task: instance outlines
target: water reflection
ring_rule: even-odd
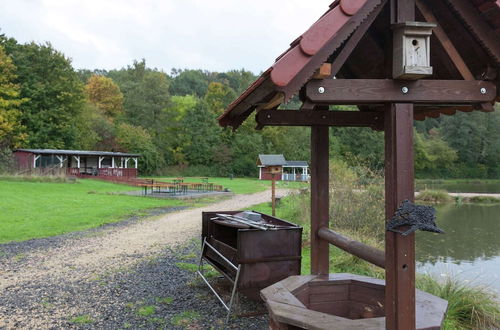
[[[418,232],[416,248],[419,271],[425,271],[438,274],[445,273],[461,274],[460,276],[469,279],[482,279],[487,281],[489,285],[493,285],[498,293],[500,286],[500,281],[498,277],[500,273],[500,205],[486,206],[471,204],[459,206],[450,204],[443,206],[437,207],[437,225],[447,232],[443,235],[424,232]]]

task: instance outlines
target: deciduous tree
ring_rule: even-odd
[[[20,122],[21,113],[19,109],[22,103],[27,100],[20,97],[20,85],[15,83],[16,78],[16,68],[11,59],[4,51],[3,47],[0,45],[0,149],[11,148],[19,146],[25,140],[26,136]]]
[[[4,45],[6,51],[12,58],[17,70],[17,82],[21,88],[21,97],[29,100],[20,105],[21,117],[21,122],[26,128],[28,135],[27,146],[38,148],[53,148],[68,149],[73,148],[78,144],[77,119],[82,110],[84,102],[83,86],[71,64],[71,61],[60,52],[54,49],[50,43],[42,44],[31,43],[25,44],[19,44],[13,39],[0,35],[0,44]]]
[[[92,75],[89,79],[85,87],[86,96],[89,102],[103,112],[103,113],[109,120],[113,120],[119,115],[123,113],[123,96],[117,84],[110,78],[98,75]]]

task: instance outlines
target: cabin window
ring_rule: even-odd
[[[101,167],[111,167],[112,165],[112,161],[111,157],[105,157],[101,162]]]
[[[59,166],[60,162],[58,158],[54,155],[41,155],[36,161],[36,167],[42,167],[42,168]]]

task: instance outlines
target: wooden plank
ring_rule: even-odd
[[[430,9],[421,1],[421,0],[417,0],[416,4],[418,9],[424,18],[428,22],[435,23],[438,25],[433,29],[433,33],[441,44],[448,56],[462,76],[464,80],[473,80],[475,79],[472,73],[462,58],[458,51],[449,38]]]
[[[329,243],[318,236],[318,232],[320,228],[329,226],[329,127],[325,126],[312,126],[311,129],[311,274],[322,275],[329,273]]]
[[[413,138],[413,104],[390,104],[385,107],[385,179],[386,219],[390,219],[403,200],[407,199],[413,202],[414,198]],[[385,301],[387,329],[415,329],[415,238],[414,233],[407,236],[387,231],[386,236],[385,257],[386,275],[386,294]]]
[[[290,276],[286,279],[281,282],[283,286],[294,294],[296,293],[295,290],[299,290],[303,288],[307,283],[315,277],[314,275],[300,275],[298,276]]]
[[[279,92],[274,95],[274,96],[271,100],[262,106],[262,109],[272,109],[278,106],[282,103],[284,102],[284,94]],[[258,106],[257,111],[260,110]]]
[[[256,116],[256,120],[259,125],[266,126],[328,126],[351,127],[362,127],[383,128],[383,113],[379,112],[344,111],[314,110],[261,110]]]
[[[424,104],[463,104],[492,102],[496,97],[496,84],[487,81],[437,80],[400,81],[388,79],[327,79],[310,81],[306,86],[306,97],[314,103],[343,104],[357,104],[410,102]],[[408,92],[404,92],[406,86]]]
[[[329,302],[345,300],[349,300],[349,294],[348,285],[334,285],[336,286],[330,285],[332,286],[318,286],[310,288],[309,299],[310,304],[314,303],[325,302]],[[316,292],[313,291],[316,290]]]
[[[282,284],[278,282],[271,286],[261,290],[261,297],[272,297],[272,301],[279,302],[284,304],[291,305],[299,307],[307,307],[303,303],[298,300],[292,293],[285,288]]]

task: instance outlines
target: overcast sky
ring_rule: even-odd
[[[186,68],[219,71],[244,68],[257,73],[268,68],[293,40],[303,32],[325,11],[332,0],[124,0],[0,0],[0,32],[23,43],[33,41],[40,43],[50,41],[54,47],[72,59],[75,68],[102,69],[118,69],[132,63],[134,59],[145,58],[148,66],[162,69],[168,73],[171,68]]]

